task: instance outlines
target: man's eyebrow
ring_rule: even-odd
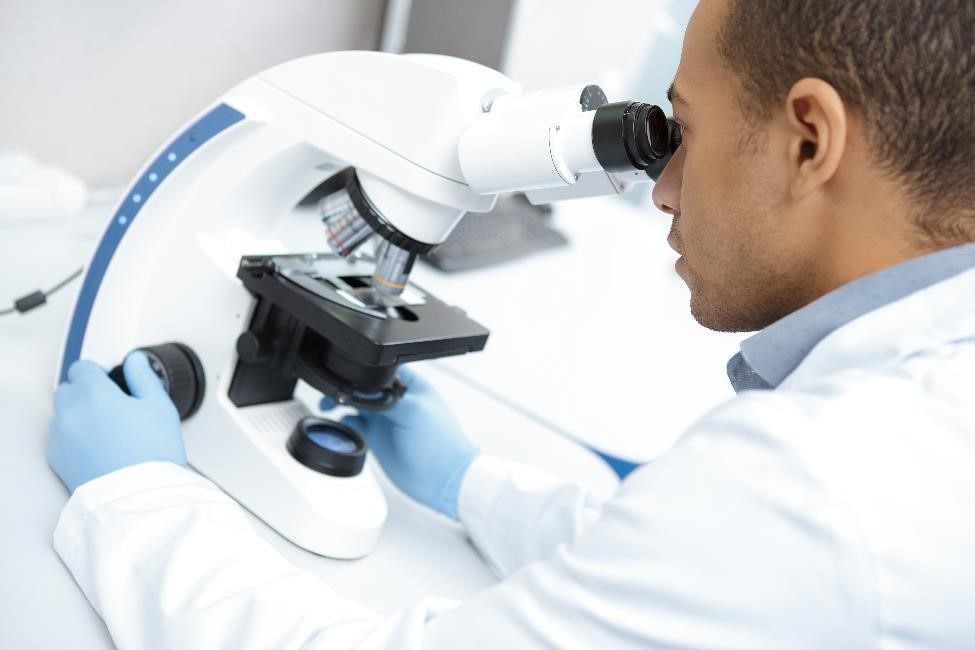
[[[676,81],[669,86],[667,93],[667,99],[671,104],[675,104],[679,103],[687,106],[689,105],[686,99],[680,94],[676,88]]]

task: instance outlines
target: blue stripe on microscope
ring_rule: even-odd
[[[243,119],[245,115],[225,104],[220,104],[175,138],[152,163],[131,189],[117,210],[102,237],[86,273],[70,323],[60,374],[60,381],[66,381],[69,366],[79,358],[91,311],[95,298],[111,260],[128,228],[138,215],[142,207],[151,197],[154,191],[174,169],[198,148],[216,135]]]

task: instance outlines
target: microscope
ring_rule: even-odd
[[[406,389],[395,373],[404,363],[474,352],[485,347],[489,330],[408,279],[416,258],[445,240],[464,213],[490,211],[501,192],[524,192],[533,203],[620,193],[654,179],[679,143],[679,130],[658,107],[638,102],[609,102],[598,86],[585,84],[527,93],[501,73],[471,62],[437,55],[397,55],[373,52],[335,52],[290,61],[243,81],[207,108],[152,156],[125,191],[90,261],[69,323],[59,366],[59,382],[72,362],[85,357],[115,368],[110,375],[125,389],[118,363],[133,349],[143,349],[180,412],[189,463],[289,540],[310,551],[334,558],[360,558],[374,548],[388,511],[384,497],[366,460],[366,445],[356,431],[314,416],[294,394],[299,379],[343,405],[363,409],[391,409]],[[302,214],[294,207],[313,190],[322,196],[319,216]]]

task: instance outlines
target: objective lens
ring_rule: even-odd
[[[373,277],[373,287],[379,297],[394,297],[402,294],[416,258],[416,254],[403,249],[384,239],[376,251],[376,266]]]
[[[321,200],[319,205],[322,217],[326,230],[326,238],[331,249],[337,254],[344,257],[349,255],[375,233],[367,222],[360,215],[346,189],[343,188],[328,195]]]

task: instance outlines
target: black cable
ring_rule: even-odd
[[[56,292],[64,287],[80,275],[83,271],[83,267],[80,267],[60,282],[46,292],[45,293],[47,297],[49,297]]]
[[[38,290],[23,296],[15,300],[11,308],[0,310],[0,316],[4,316],[16,312],[21,313],[25,313],[46,303],[48,298],[56,292],[66,286],[83,273],[83,268],[79,268],[47,291]]]

